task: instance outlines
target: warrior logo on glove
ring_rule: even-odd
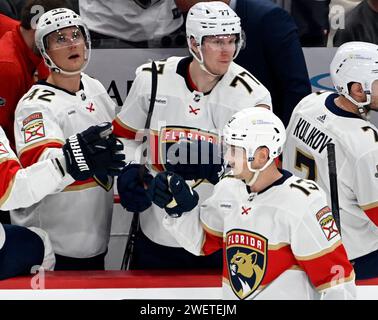
[[[125,155],[121,152],[123,149],[123,145],[120,141],[116,139],[112,133],[112,128],[111,123],[107,122],[96,126],[92,126],[80,133],[69,137],[62,149],[66,160],[67,172],[76,180],[86,180],[93,176],[104,178],[100,180],[107,180],[106,176],[114,176],[119,174],[125,165]]]
[[[78,167],[81,172],[85,171],[89,171],[89,167],[85,159],[80,146],[77,135],[73,135],[69,137],[68,142],[71,148],[73,156],[74,156],[74,160],[76,163]]]

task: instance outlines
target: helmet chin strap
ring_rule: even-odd
[[[262,170],[254,170],[254,174],[252,178],[252,180],[251,178],[248,182],[247,180],[246,183],[249,187],[252,187],[257,180],[259,175],[261,171]]]
[[[206,67],[203,61],[202,64],[200,61],[200,68],[204,71],[210,75],[214,77],[220,77],[221,75],[214,74],[209,71]]]
[[[66,71],[58,67],[56,68],[52,68],[51,70],[56,73],[67,75],[71,76],[72,75],[76,75],[81,73],[82,72],[82,68],[76,71],[71,71],[73,72]]]
[[[357,101],[348,94],[349,95],[344,95],[344,97],[357,106],[360,116],[365,120],[369,120],[370,116],[368,112],[370,111],[370,107],[369,106],[371,102],[371,94],[369,91],[365,91],[366,95],[367,98],[365,102],[359,102]]]
[[[253,157],[251,161],[248,161],[247,165],[249,170],[254,173],[253,178],[248,181],[246,181],[246,184],[250,187],[252,187],[256,182],[258,178],[260,173],[266,169],[273,161],[273,159],[269,159],[262,168],[258,169],[253,169],[251,166],[252,162],[254,159]]]

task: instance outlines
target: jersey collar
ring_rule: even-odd
[[[288,171],[282,169],[278,169],[281,174],[282,172],[282,177],[277,180],[267,187],[257,193],[257,194],[261,194],[265,192],[271,188],[275,186],[277,186],[283,184],[286,180],[292,176],[292,175],[293,174]],[[253,193],[248,185],[246,185],[247,190],[248,194]]]
[[[338,116],[349,118],[353,118],[362,119],[359,116],[351,112],[349,112],[340,108],[336,105],[334,101],[339,95],[334,93],[332,93],[326,98],[325,102],[325,106],[329,111]]]
[[[39,80],[36,84],[52,87],[53,88],[64,92],[70,95],[75,96],[76,96],[79,91],[84,90],[84,86],[81,80],[80,81],[80,86],[79,90],[76,92],[72,92],[65,89],[57,86],[53,84],[49,83],[45,80]]]
[[[189,73],[189,68],[190,64],[193,60],[193,57],[189,56],[191,57],[186,57],[182,59],[179,61],[177,66],[176,73],[183,77],[185,81],[187,87],[189,91],[193,92],[194,91],[200,92],[194,83]],[[211,94],[211,90],[202,94],[206,95]]]

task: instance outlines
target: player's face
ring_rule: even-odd
[[[48,47],[47,52],[50,57],[54,62],[57,66],[66,71],[73,72],[81,69],[85,61],[85,40],[84,36],[79,28],[74,26],[58,30],[48,35],[47,40]]]
[[[370,110],[378,111],[378,79],[372,83],[371,96]]]
[[[227,163],[231,168],[233,176],[236,178],[248,181],[253,177],[254,173],[249,170],[248,165],[246,153],[243,148],[230,145],[226,145],[226,152],[224,158]]]
[[[233,59],[236,50],[237,42],[237,35],[228,35],[226,36],[205,36],[202,46],[202,52],[206,68],[212,73],[219,75],[222,75],[226,73]]]

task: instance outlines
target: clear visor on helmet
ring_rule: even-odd
[[[235,55],[239,50],[244,48],[245,40],[244,32],[242,32],[240,37],[240,35],[239,34],[217,35],[208,35],[203,38],[202,42],[202,46],[207,46],[211,48],[212,50],[217,51],[235,51]]]
[[[242,174],[245,169],[247,165],[246,160],[247,158],[245,149],[243,147],[232,145],[225,143],[223,145],[224,158],[227,169],[228,167],[227,174],[231,174],[235,176]]]
[[[57,30],[47,35],[44,40],[46,49],[51,51],[73,46],[77,46],[84,45],[88,48],[88,42],[84,31],[81,27],[77,26],[69,27]]]
[[[228,35],[223,35],[205,36],[203,40],[203,45],[209,47],[213,50],[220,51],[225,50],[229,50],[231,51],[236,50],[238,41],[239,41],[239,37],[235,34],[232,34]]]

